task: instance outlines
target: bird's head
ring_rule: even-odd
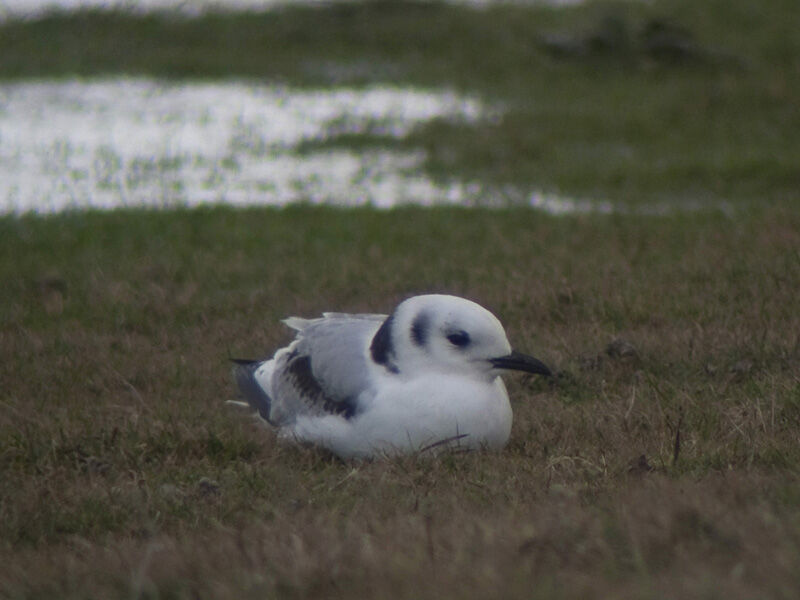
[[[502,325],[492,313],[474,302],[459,297],[444,295],[423,295],[409,298],[400,304],[380,329],[373,340],[371,348],[373,359],[398,373],[434,371],[450,374],[462,374],[492,379],[505,370],[515,370],[550,375],[550,370],[538,359],[512,350]]]

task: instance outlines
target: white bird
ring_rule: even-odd
[[[289,318],[282,322],[298,332],[291,345],[278,350],[271,359],[261,361],[235,360],[234,374],[243,397],[259,416],[277,429],[279,437],[322,447],[345,459],[412,453],[434,448],[499,449],[507,443],[513,418],[507,391],[499,374],[510,369],[550,376],[549,368],[536,358],[512,351],[503,327],[492,313],[472,301],[448,295],[423,295],[409,298],[398,305],[391,315],[328,313],[317,319]]]

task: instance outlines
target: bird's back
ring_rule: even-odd
[[[253,364],[236,365],[236,377],[240,391],[261,416],[274,425],[283,426],[292,424],[299,415],[310,416],[337,415],[348,420],[359,412],[359,398],[372,386],[373,368],[367,354],[370,341],[386,317],[382,315],[354,315],[338,313],[327,313],[321,319],[288,318],[285,323],[297,331],[297,337],[290,345],[277,351],[272,359]]]

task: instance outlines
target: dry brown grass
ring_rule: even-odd
[[[507,597],[512,598],[795,598],[800,587],[800,302],[800,219],[788,209],[664,218],[548,218],[532,212],[407,211],[402,215],[299,209],[287,211],[97,214],[1,221],[0,402],[0,597],[17,598]],[[232,393],[226,356],[266,351],[288,339],[277,318],[327,309],[386,311],[401,297],[426,290],[464,293],[499,313],[515,346],[538,355],[561,372],[552,383],[525,377],[509,381],[516,415],[511,443],[503,452],[347,465],[315,451],[278,445],[269,433],[222,404]]]

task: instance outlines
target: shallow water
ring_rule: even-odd
[[[496,189],[475,181],[452,180],[445,184],[432,180],[422,171],[426,157],[423,150],[398,150],[396,142],[433,118],[468,124],[499,115],[500,109],[452,92],[395,87],[302,89],[250,82],[226,83],[175,83],[143,78],[117,78],[104,80],[32,81],[0,84],[0,213],[50,213],[71,209],[94,208],[194,206],[211,203],[282,206],[297,202],[324,203],[340,206],[368,205],[384,209],[403,204],[482,206],[528,205],[551,214],[631,212],[653,214],[709,209],[703,205],[673,203],[629,208],[606,201],[573,198],[511,186]],[[376,136],[385,143],[357,148],[319,144],[343,134]]]
[[[144,12],[160,10],[175,11],[188,16],[198,15],[211,10],[265,10],[285,5],[326,5],[338,2],[347,2],[351,0],[183,0],[0,0],[0,19],[11,17],[34,17],[53,9],[62,10],[74,10],[82,8],[120,9],[135,12]],[[581,3],[585,0],[447,0],[454,4],[459,4],[480,6],[492,3],[511,2],[519,4],[548,4],[565,5]]]
[[[167,83],[146,79],[114,79],[101,81],[39,81],[0,85],[0,212],[51,212],[70,208],[93,207],[196,205],[210,202],[283,205],[299,201],[345,205],[364,204],[386,207],[406,202],[426,204],[464,202],[472,187],[468,185],[439,186],[421,174],[420,167],[425,157],[421,151],[334,149],[298,152],[302,142],[322,141],[339,134],[370,134],[400,140],[419,125],[438,117],[468,123],[480,118],[487,110],[477,99],[461,97],[447,91],[430,91],[406,88],[328,89],[313,91],[250,83]]]

